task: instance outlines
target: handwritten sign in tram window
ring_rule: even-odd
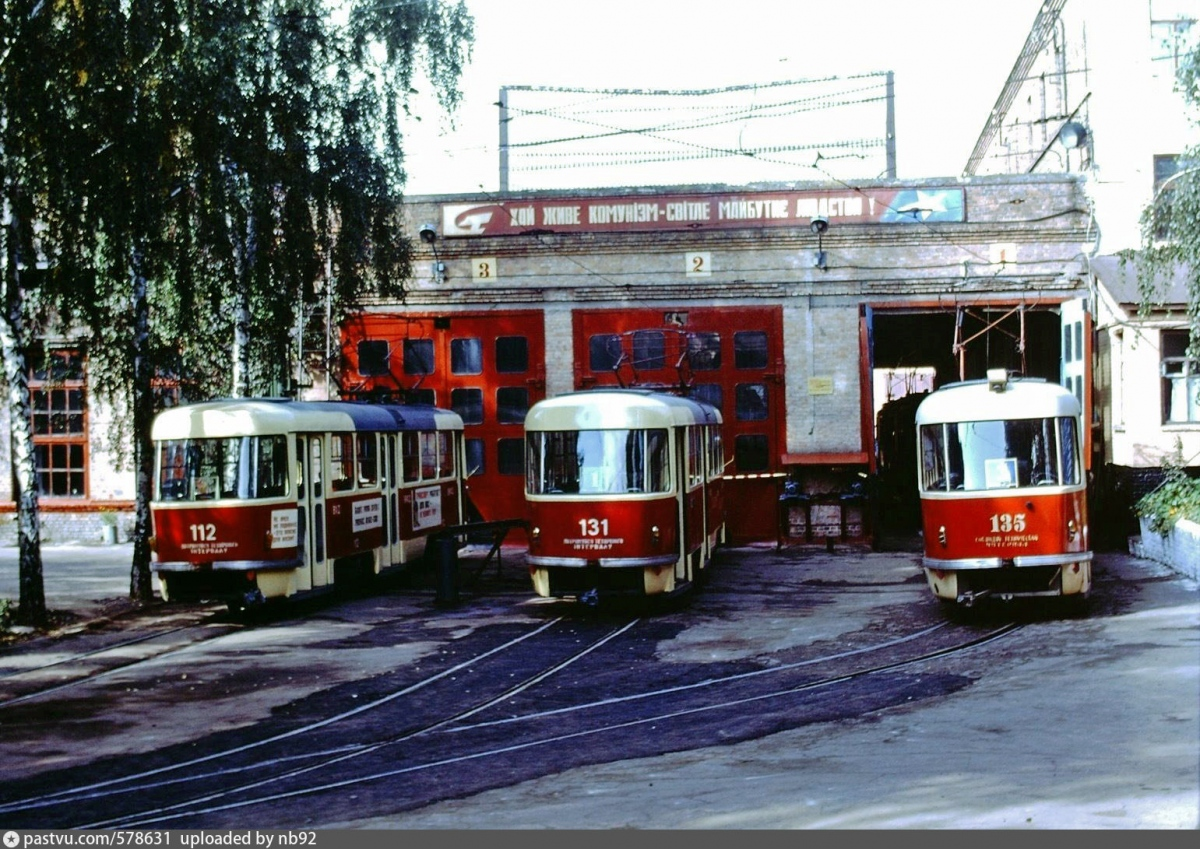
[[[1017,468],[1015,458],[994,458],[985,460],[985,484],[988,489],[1013,488],[1017,486]]]

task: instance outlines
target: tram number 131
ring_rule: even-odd
[[[1026,526],[1026,517],[1024,513],[1011,514],[1006,513],[1002,514],[993,514],[990,518],[992,533],[1003,532],[1020,532],[1025,530]]]
[[[579,520],[580,532],[582,536],[607,536],[609,531],[608,519],[601,519],[589,518]]]

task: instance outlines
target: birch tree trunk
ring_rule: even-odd
[[[42,563],[40,552],[40,522],[31,418],[31,399],[28,386],[22,322],[22,294],[20,289],[18,240],[16,217],[10,214],[4,228],[3,273],[1,278],[3,313],[0,317],[0,341],[10,414],[13,469],[16,487],[19,559],[19,599],[15,621],[25,625],[44,627],[48,622],[44,591]]]
[[[153,472],[154,458],[151,428],[154,411],[152,383],[154,371],[149,355],[150,311],[144,267],[144,254],[140,246],[134,249],[131,259],[131,311],[133,316],[132,399],[135,487],[135,521],[133,558],[131,566],[130,598],[142,605],[153,601],[149,540],[151,536],[150,502],[153,494]]]

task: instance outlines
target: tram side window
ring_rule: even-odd
[[[252,484],[252,491],[256,497],[268,498],[287,495],[289,490],[288,479],[287,439],[282,436],[251,437],[255,459],[255,478]]]
[[[720,477],[724,472],[724,447],[723,438],[720,426],[713,426],[708,429],[709,468],[708,473],[710,478]]]
[[[1059,437],[1060,441],[1061,471],[1062,483],[1066,485],[1078,485],[1081,481],[1079,455],[1079,445],[1076,434],[1075,419],[1068,417],[1059,418],[1060,432]]]
[[[332,434],[330,441],[330,456],[331,490],[335,492],[346,491],[352,489],[354,484],[354,442],[352,434]]]
[[[375,434],[359,434],[357,441],[357,460],[358,482],[360,486],[370,486],[376,483],[378,472],[377,438]]]
[[[453,448],[454,441],[452,432],[440,431],[435,434],[437,443],[438,463],[440,477],[449,477],[455,474],[455,458]]]
[[[317,498],[321,497],[323,493],[322,483],[323,477],[322,471],[323,467],[322,462],[322,445],[320,437],[315,437],[311,439],[311,472],[313,480],[312,487],[312,497]]]
[[[438,454],[436,438],[437,434],[433,432],[423,431],[420,435],[420,442],[421,480],[431,480],[438,477]]]
[[[401,436],[402,473],[403,481],[409,483],[418,481],[420,476],[420,446],[419,433],[415,431],[404,431]]]
[[[744,473],[764,471],[769,469],[768,442],[766,434],[742,434],[735,437],[734,452],[737,471]]]
[[[704,482],[703,453],[703,435],[701,427],[688,427],[687,431],[688,453],[688,487],[694,487],[700,485]]]

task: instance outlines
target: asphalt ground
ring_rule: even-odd
[[[1195,583],[1160,564],[1121,553],[1100,553],[1092,615],[1084,619],[1034,621],[999,650],[980,655],[968,688],[908,707],[898,706],[854,720],[810,725],[731,745],[704,745],[654,757],[630,758],[582,767],[380,818],[336,817],[317,823],[323,829],[417,830],[534,829],[1090,829],[1200,829],[1200,594]],[[726,566],[758,581],[748,596],[740,579],[737,597],[704,597],[693,625],[656,651],[663,662],[736,661],[818,642],[837,644],[857,632],[895,627],[895,616],[925,615],[934,602],[921,580],[917,553],[844,550],[775,551],[768,545],[728,551]],[[53,546],[43,552],[47,605],[68,620],[107,616],[127,605],[131,545]],[[360,620],[350,602],[343,623],[324,620],[311,649],[299,644],[286,654],[267,644],[263,651],[288,667],[285,688],[255,696],[263,714],[350,676],[352,680],[400,662],[392,645],[376,647],[353,636],[322,676],[291,675],[318,662],[337,628],[356,635],[374,620]],[[130,719],[128,734],[109,734],[71,752],[68,738],[48,726],[41,744],[22,753],[9,749],[7,767],[31,775],[46,767],[47,751],[83,765],[96,755],[151,751],[164,743],[144,723]],[[178,715],[203,714],[171,725],[202,730],[222,717],[220,700],[174,703]],[[16,598],[16,548],[0,548],[0,597]],[[802,607],[771,592],[774,579],[784,575],[814,600]],[[467,598],[445,626],[470,629],[484,609]],[[357,603],[380,617],[397,615],[391,597]],[[520,581],[519,555],[504,554],[509,582]],[[229,714],[244,723],[247,703],[230,698]],[[416,610],[433,610],[428,595],[403,602]],[[115,705],[144,717],[137,705]]]

